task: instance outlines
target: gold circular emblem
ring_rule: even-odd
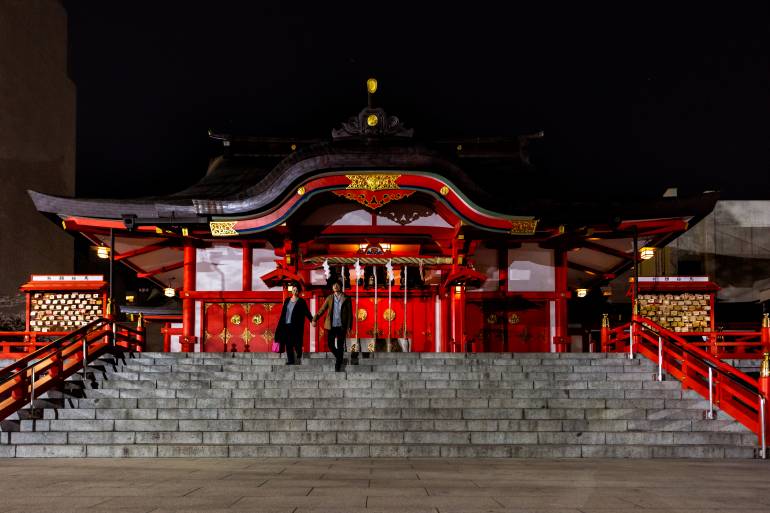
[[[496,324],[498,319],[496,314],[489,314],[486,320],[488,324]]]
[[[396,314],[394,310],[389,308],[383,312],[383,318],[387,321],[391,321],[395,319],[396,318]]]
[[[235,315],[231,316],[230,321],[233,325],[239,325],[241,322],[241,316],[238,314],[233,314]]]
[[[513,325],[517,324],[521,321],[520,320],[519,316],[515,313],[511,313],[508,318],[508,322]]]
[[[371,127],[373,127],[377,125],[379,121],[378,116],[375,114],[370,114],[367,118],[367,124]]]
[[[291,144],[290,148],[293,152],[294,151],[297,149],[297,145],[295,144]]]
[[[357,313],[357,317],[359,321],[365,321],[368,315],[366,310],[362,308],[360,309],[359,309]]]
[[[442,186],[439,192],[440,192],[441,195],[447,195],[449,191],[449,188],[446,186]]]
[[[253,316],[252,321],[254,325],[261,325],[263,321],[263,317],[261,314],[257,314]]]
[[[377,91],[378,85],[378,81],[374,78],[369,78],[367,81],[367,89],[368,93],[373,94]]]
[[[297,194],[300,195],[304,195],[306,191],[305,187],[303,186],[302,186],[297,189]]]

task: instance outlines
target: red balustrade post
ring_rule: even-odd
[[[761,332],[761,336],[762,350],[765,353],[770,352],[770,314],[766,312],[763,316]]]
[[[604,313],[602,317],[601,332],[601,340],[600,342],[601,346],[598,352],[606,352],[610,349],[608,348],[609,340],[609,334],[610,328],[609,317],[607,313]]]

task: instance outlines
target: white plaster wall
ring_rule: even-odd
[[[196,291],[242,291],[242,249],[221,245],[208,248],[196,250]]]
[[[483,291],[497,291],[499,288],[499,271],[498,264],[497,249],[479,247],[471,258],[474,262],[474,267],[476,271],[486,274],[488,279],[478,288],[468,290]]]
[[[276,259],[277,259],[273,247],[257,248],[252,250],[252,290],[257,291],[280,291],[282,287],[269,287],[262,281],[261,277],[277,268]]]
[[[181,344],[179,335],[172,335],[170,338],[170,352],[181,352]],[[171,323],[171,328],[183,328],[183,323]]]
[[[523,244],[521,248],[508,250],[508,291],[521,292],[527,291],[536,292],[550,292],[555,290],[555,275],[553,250],[540,248],[536,243]]]

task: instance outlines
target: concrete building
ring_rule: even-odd
[[[67,15],[64,7],[57,0],[0,0],[0,315],[21,314],[24,309],[23,299],[17,288],[33,273],[71,273],[73,269],[73,238],[38,214],[27,193],[28,189],[48,191],[53,194],[72,195],[75,189],[76,92],[67,72]]]
[[[740,201],[724,200],[718,202],[712,212],[687,232],[683,234],[668,246],[671,260],[676,263],[677,274],[684,275],[702,274],[710,276],[721,288],[718,294],[718,301],[726,303],[746,303],[767,302],[770,298],[770,201]]]

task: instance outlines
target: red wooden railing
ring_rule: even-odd
[[[684,389],[692,389],[734,418],[757,435],[762,449],[762,458],[766,455],[767,426],[768,422],[767,391],[762,389],[758,380],[744,373],[701,348],[704,344],[689,342],[687,336],[669,330],[646,318],[636,317],[630,322],[612,329],[605,327],[602,331],[602,350],[606,352],[626,352],[631,355],[639,353],[657,363],[661,374],[663,370],[680,381]],[[709,341],[702,341],[710,348]]]
[[[41,348],[55,340],[70,333],[69,331],[55,332],[23,331],[0,331],[0,359],[16,359],[21,358],[34,351]]]
[[[63,336],[0,370],[0,420],[17,411],[49,390],[59,387],[66,378],[84,368],[84,362],[90,362],[105,352],[119,348],[137,351],[141,351],[144,346],[145,334],[143,329],[136,329],[119,325],[106,318],[101,318]]]

